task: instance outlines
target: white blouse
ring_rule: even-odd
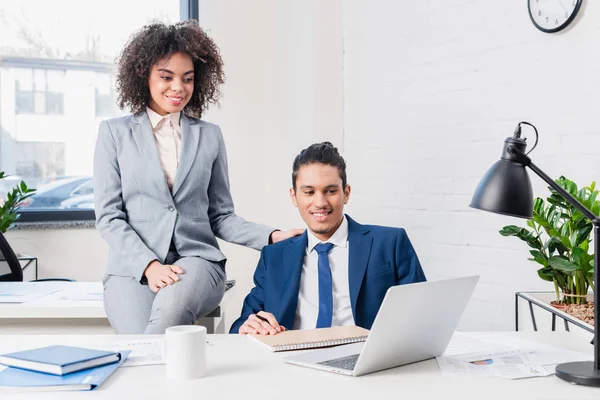
[[[175,113],[162,116],[151,109],[147,107],[147,112],[153,129],[154,137],[158,152],[160,163],[165,175],[169,189],[173,188],[180,157],[182,132],[180,123],[181,113]]]

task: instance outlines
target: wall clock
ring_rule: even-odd
[[[540,30],[547,33],[551,33],[559,31],[568,26],[575,18],[581,7],[583,0],[528,0],[529,15],[534,25]]]

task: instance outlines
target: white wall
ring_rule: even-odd
[[[531,156],[553,178],[563,174],[584,185],[599,177],[600,131],[594,118],[599,106],[597,91],[600,85],[599,3],[589,1],[578,24],[564,34],[550,35],[539,32],[530,24],[525,1],[476,1],[454,0],[418,2],[339,0],[334,1],[200,0],[201,22],[221,48],[227,75],[222,108],[210,111],[205,118],[222,125],[228,149],[232,190],[239,215],[285,229],[303,224],[287,198],[292,160],[299,150],[316,141],[330,140],[344,151],[353,192],[348,210],[358,221],[406,227],[430,279],[480,273],[481,281],[459,328],[477,330],[514,329],[514,291],[552,288],[537,278],[536,265],[527,261],[526,247],[514,238],[502,238],[496,231],[506,224],[523,222],[469,209],[468,205],[478,180],[500,154],[504,137],[510,136],[518,120],[528,120],[537,125],[541,135],[539,147]],[[100,238],[92,231],[62,230],[41,232],[12,231],[8,238],[18,237],[17,250],[38,254],[43,271],[64,277],[63,267],[82,281],[87,270],[100,277],[106,253]],[[239,280],[233,300],[227,307],[228,325],[238,315],[243,297],[252,285],[251,278],[259,253],[226,243],[229,277]],[[545,185],[532,175],[536,195],[546,196]]]
[[[343,40],[341,0],[330,1],[306,0],[301,2],[290,0],[199,0],[200,23],[220,47],[227,77],[220,108],[214,108],[204,118],[222,126],[228,151],[231,185],[237,213],[245,218],[283,229],[304,226],[288,195],[293,160],[300,150],[317,141],[329,140],[335,143],[343,143]],[[239,315],[243,299],[253,286],[252,279],[259,252],[226,243],[222,244],[228,258],[227,269],[228,278],[238,280],[226,316],[226,323],[230,325]]]
[[[583,185],[600,178],[600,129],[597,122],[600,81],[600,3],[588,0],[581,19],[570,31],[552,35],[539,32],[530,22],[525,1],[446,0],[442,1],[374,1],[346,0],[344,4],[345,151],[349,167],[349,182],[353,184],[352,212],[359,220],[406,227],[430,279],[480,273],[481,280],[460,326],[463,330],[514,329],[514,292],[526,290],[552,290],[552,285],[537,278],[537,265],[526,260],[528,253],[525,245],[517,239],[501,237],[497,232],[504,225],[523,221],[469,209],[468,205],[477,183],[489,166],[499,158],[504,138],[510,136],[519,120],[534,122],[540,133],[540,145],[531,155],[534,162],[553,177],[564,175]],[[545,184],[533,175],[534,195],[546,196]]]
[[[94,229],[85,229],[51,229],[29,230],[12,230],[7,232],[6,237],[16,252],[38,257],[38,275],[39,279],[53,277],[74,279],[80,281],[101,281],[107,258],[107,246],[100,236],[99,232]]]

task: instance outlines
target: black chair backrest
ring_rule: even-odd
[[[0,255],[1,262],[6,262],[8,265],[11,272],[8,274],[0,275],[0,281],[14,281],[18,282],[23,281],[23,275],[22,271],[21,266],[16,255],[3,234],[0,232]]]

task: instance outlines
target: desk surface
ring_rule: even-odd
[[[0,303],[0,318],[41,318],[45,319],[50,318],[98,318],[107,319],[102,302],[103,288],[101,282],[58,282],[41,282],[37,284],[57,290],[45,296],[41,297],[22,303]]]
[[[170,381],[165,379],[165,365],[120,368],[101,386],[88,396],[97,399],[260,399],[315,399],[473,399],[600,399],[600,389],[572,385],[553,376],[519,380],[508,380],[497,378],[443,377],[434,359],[355,378],[286,364],[280,359],[286,354],[269,352],[257,344],[240,335],[209,335],[208,340],[212,343],[207,348],[208,375],[200,379],[182,382]],[[5,335],[0,337],[0,353],[45,345],[60,343],[75,345],[122,339],[122,336],[112,335],[47,336]],[[593,348],[582,339],[566,332],[504,332],[500,334],[533,340],[569,349],[591,353]],[[80,392],[46,392],[14,395],[14,399],[80,399],[85,395]],[[127,336],[129,340],[141,336]]]

